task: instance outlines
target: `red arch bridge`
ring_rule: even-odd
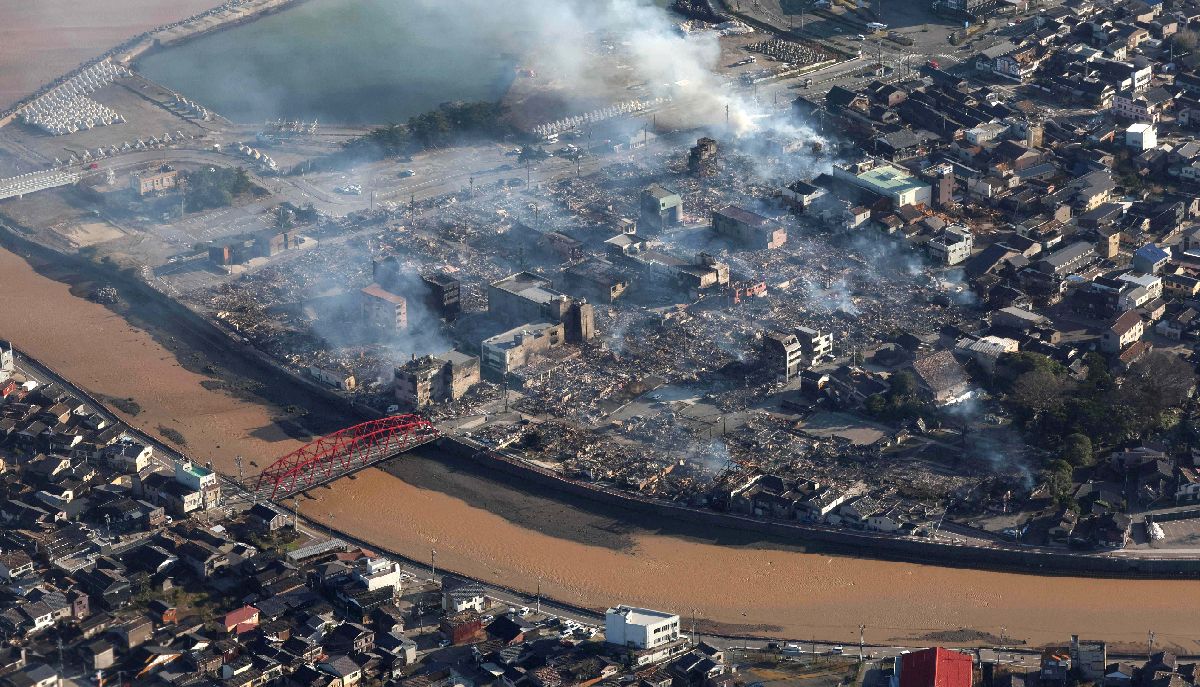
[[[258,476],[254,489],[256,495],[272,500],[282,499],[366,467],[438,438],[439,433],[432,423],[419,415],[396,415],[362,423],[315,440],[277,460]]]

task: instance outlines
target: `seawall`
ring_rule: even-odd
[[[790,521],[776,521],[683,506],[589,483],[577,481],[485,447],[463,438],[443,437],[438,443],[439,448],[452,455],[471,459],[483,469],[495,470],[559,492],[657,517],[674,519],[721,528],[756,532],[779,539],[820,544],[824,548],[843,554],[923,564],[1046,575],[1162,579],[1200,579],[1200,558],[1144,558],[1113,555],[1064,552],[1026,547],[984,547],[959,545]]]

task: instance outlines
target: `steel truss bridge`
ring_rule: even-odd
[[[320,438],[278,459],[261,473],[252,487],[256,499],[278,501],[377,463],[418,446],[435,440],[441,435],[430,421],[418,415],[396,415],[362,423]]]

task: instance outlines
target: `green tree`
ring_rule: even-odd
[[[1075,433],[1066,437],[1062,455],[1062,460],[1075,467],[1083,467],[1092,465],[1094,457],[1092,442],[1089,437],[1083,434]]]
[[[1028,419],[1035,420],[1044,413],[1059,406],[1065,386],[1059,376],[1044,368],[1037,368],[1021,374],[1014,382],[1009,397],[1010,402],[1020,414]]]
[[[1191,365],[1175,354],[1163,351],[1156,351],[1147,355],[1131,367],[1120,389],[1119,400],[1134,411],[1136,423],[1146,426],[1156,425],[1167,410],[1181,406],[1191,395],[1195,388],[1195,373]]]
[[[517,159],[520,164],[525,164],[531,162],[536,162],[547,158],[550,155],[540,146],[527,145],[522,147]]]
[[[1176,50],[1189,51],[1194,51],[1200,39],[1200,34],[1190,29],[1183,29],[1174,34],[1170,39],[1171,44]]]

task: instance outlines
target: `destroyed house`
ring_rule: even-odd
[[[969,390],[969,381],[960,365],[950,350],[942,350],[916,360],[912,364],[913,372],[919,387],[924,395],[935,404],[942,405],[956,402],[965,396]]]

